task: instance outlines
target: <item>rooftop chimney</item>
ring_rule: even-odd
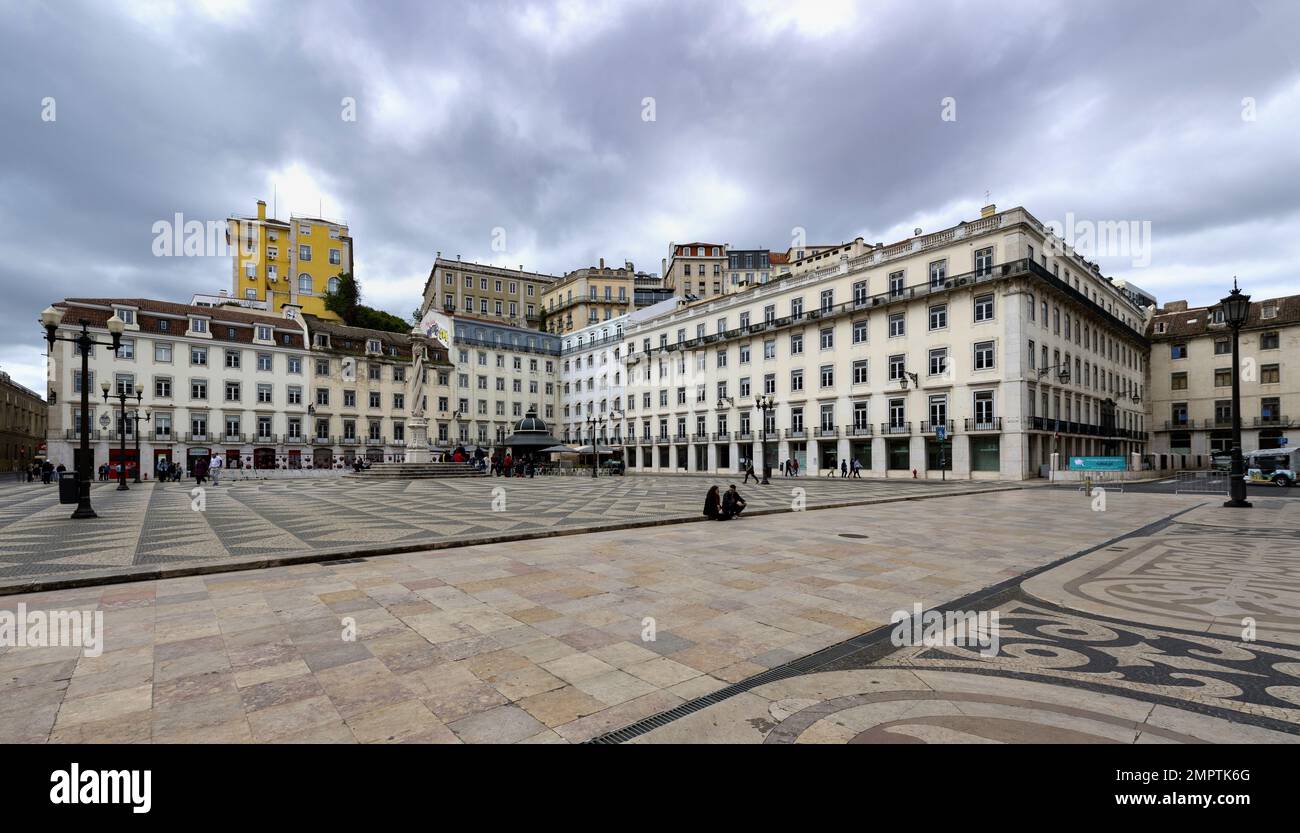
[[[603,271],[605,268],[605,261],[603,257],[602,256],[599,260],[599,268]]]
[[[1163,312],[1180,312],[1188,310],[1188,302],[1185,300],[1174,300],[1172,301],[1167,301],[1163,308]]]
[[[257,218],[260,220],[266,220],[266,202],[263,200],[257,200]]]

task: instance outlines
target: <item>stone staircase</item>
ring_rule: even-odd
[[[344,477],[353,478],[408,479],[450,478],[487,477],[489,472],[481,472],[463,463],[441,463],[437,462],[417,463],[395,462],[393,463],[374,463],[370,468],[360,472],[348,472]]]

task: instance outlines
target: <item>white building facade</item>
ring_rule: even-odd
[[[65,312],[60,333],[74,333],[83,318],[98,340],[109,341],[106,322],[115,313],[127,323],[120,351],[92,347],[86,381],[90,395],[91,445],[96,465],[121,461],[152,477],[160,460],[183,463],[188,472],[200,456],[221,455],[228,467],[258,469],[346,469],[355,457],[386,463],[404,457],[405,423],[413,404],[409,401],[411,355],[410,336],[349,327],[304,315],[291,306],[278,315],[226,306],[204,307],[144,299],[69,299],[55,304]],[[48,441],[50,459],[72,465],[73,449],[80,445],[81,361],[75,344],[59,341],[49,358],[50,414]],[[123,423],[120,404],[114,397],[104,402],[100,384],[132,394],[125,412],[141,412],[138,437],[132,418]],[[445,354],[435,348],[443,373],[447,373]],[[136,387],[143,389],[140,403],[133,398]]]
[[[888,246],[856,245],[823,267],[729,296],[694,303],[625,327],[625,455],[633,471],[737,471],[746,458],[761,462],[764,427],[769,465],[794,458],[808,474],[857,459],[867,476],[1024,479],[1074,455],[1136,455],[1145,452],[1147,434],[1141,399],[1147,356],[1144,313],[1087,262],[1067,251],[1042,223],[1021,208],[999,213],[989,207],[980,219]],[[775,408],[760,410],[760,399],[769,397]]]

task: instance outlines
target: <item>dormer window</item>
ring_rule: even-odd
[[[189,324],[189,328],[192,332],[199,333],[207,333],[207,320],[200,318],[191,318]]]
[[[367,352],[374,353],[382,353],[381,341],[377,339],[371,339],[367,341]]]
[[[135,325],[134,310],[125,308],[118,308],[114,307],[114,313],[128,326]]]
[[[1270,319],[1277,317],[1277,306],[1275,301],[1268,301],[1263,303],[1261,310],[1261,318]]]
[[[273,334],[271,326],[262,325],[258,325],[256,331],[257,339],[263,341],[273,341]]]
[[[315,346],[321,348],[329,348],[329,338],[327,334],[319,333],[315,335]]]

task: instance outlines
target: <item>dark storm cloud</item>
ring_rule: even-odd
[[[975,216],[987,190],[1001,208],[1021,203],[1042,220],[1150,220],[1153,238],[1151,265],[1134,269],[1127,258],[1102,258],[1103,268],[1167,297],[1213,300],[1236,272],[1258,296],[1293,291],[1300,236],[1293,183],[1300,179],[1300,82],[1293,47],[1300,16],[1288,3],[929,3],[869,4],[562,2],[557,4],[89,3],[30,3],[6,7],[0,32],[0,148],[0,286],[0,364],[31,387],[42,388],[36,314],[54,298],[82,294],[180,298],[229,286],[230,262],[222,258],[153,258],[151,226],[177,212],[199,221],[247,213],[278,186],[278,209],[345,217],[354,231],[359,275],[371,302],[405,316],[416,304],[435,251],[559,273],[605,258],[656,271],[670,240],[693,238],[784,249],[796,225],[814,242],[838,242],[858,235],[884,242]],[[344,96],[356,98],[356,123],[339,118]],[[56,99],[57,122],[40,120],[44,97]],[[956,100],[956,122],[939,118],[947,97]],[[655,98],[656,120],[641,120],[644,97]],[[491,250],[495,229],[505,230],[506,252]],[[1246,97],[1256,100],[1257,119],[1242,120]]]

